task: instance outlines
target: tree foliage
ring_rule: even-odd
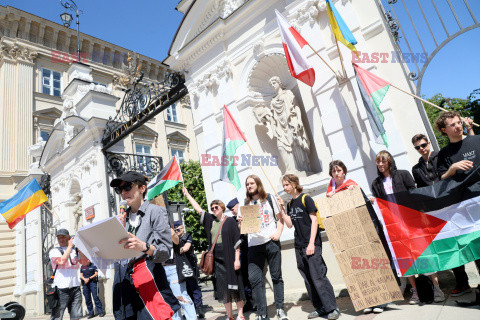
[[[167,191],[168,193],[168,199],[171,201],[177,201],[186,203],[188,208],[192,210],[185,212],[184,221],[186,227],[186,231],[192,235],[194,248],[198,252],[206,250],[208,246],[207,238],[203,227],[200,223],[198,213],[194,211],[187,198],[183,194],[182,190],[183,184],[179,183],[177,186]],[[207,208],[207,203],[200,161],[190,161],[181,163],[180,165],[182,172],[185,186],[194,199],[198,202],[201,207],[205,209]]]
[[[480,119],[480,89],[476,89],[471,93],[467,99],[455,98],[448,98],[439,93],[427,100],[441,107],[450,111],[457,111],[464,117],[472,117],[477,124]],[[448,138],[435,129],[435,121],[442,111],[430,105],[423,103],[425,109],[429,120],[434,130],[435,135],[439,144],[440,148],[442,148],[448,144]],[[474,127],[474,130],[476,134],[480,133],[480,128]]]

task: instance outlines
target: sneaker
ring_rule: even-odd
[[[327,313],[323,307],[321,307],[321,308],[314,311],[309,314],[307,318],[310,319],[311,319],[323,316],[327,314]]]
[[[257,315],[255,319],[258,320],[269,320],[268,316],[266,315]]]
[[[373,308],[373,313],[377,313],[375,314],[382,313],[384,311],[384,307],[380,306],[377,306]]]
[[[340,312],[336,309],[334,310],[328,314],[327,318],[329,319],[327,320],[335,320],[339,318],[340,316]]]
[[[468,286],[460,288],[456,288],[451,292],[451,296],[455,297],[460,296],[466,293],[470,293],[472,292],[470,287]]]
[[[418,294],[415,288],[411,288],[412,295],[410,299],[409,304],[414,305],[414,304],[418,304],[420,302],[419,299]]]
[[[95,317],[95,315],[93,314],[89,314],[87,318],[87,319],[91,319]]]
[[[434,288],[434,301],[435,303],[439,303],[445,301],[445,296],[440,287],[436,286]]]
[[[280,320],[289,320],[285,311],[283,310],[285,309],[277,309],[277,319]]]
[[[102,317],[103,317],[107,314],[104,312],[101,313],[97,316]]]
[[[200,319],[204,319],[205,317],[205,310],[204,312],[203,307],[201,304],[201,306],[194,308],[196,309],[197,317]]]
[[[363,310],[364,315],[365,314],[368,314],[372,312],[374,310],[370,307],[366,308]]]

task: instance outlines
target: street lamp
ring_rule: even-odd
[[[78,9],[78,7],[74,1],[72,0],[60,0],[61,5],[66,9],[75,12],[76,16],[77,34],[77,44],[78,62],[81,62],[80,49],[79,23],[79,12],[83,13],[82,11]],[[62,20],[65,27],[69,28],[71,23],[73,19],[72,15],[67,12],[63,12],[60,16]]]

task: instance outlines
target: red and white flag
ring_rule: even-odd
[[[285,17],[276,10],[275,9],[277,20],[288,65],[292,76],[312,87],[315,81],[315,74],[314,70],[309,64],[305,55],[302,51],[303,47],[309,43],[289,24]]]

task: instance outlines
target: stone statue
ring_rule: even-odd
[[[285,173],[289,173],[310,172],[310,164],[308,155],[310,144],[301,117],[301,112],[295,97],[292,91],[283,88],[280,78],[277,76],[270,78],[269,83],[277,94],[272,98],[269,108],[265,106],[257,106],[254,111],[257,120],[267,127],[267,134],[271,139],[276,138],[281,160],[285,166]]]

